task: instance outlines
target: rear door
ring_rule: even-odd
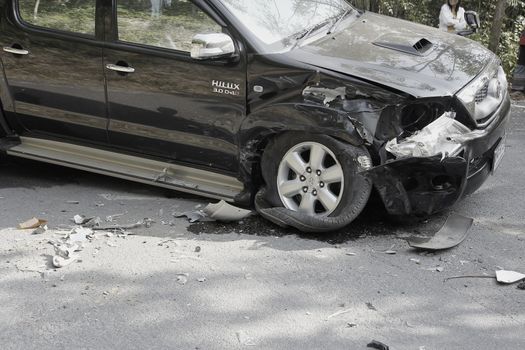
[[[242,58],[240,62],[214,61],[195,61],[190,56],[191,41],[195,34],[223,32],[224,28],[213,19],[207,6],[199,7],[190,1],[162,0],[115,0],[116,5],[113,9],[111,41],[104,53],[107,80],[108,108],[110,120],[108,132],[111,145],[131,151],[138,151],[147,155],[234,172],[238,169],[236,133],[245,111],[245,67]]]
[[[22,0],[8,0],[3,15],[9,20],[3,20],[0,33],[1,57],[4,67],[10,95],[13,105],[5,107],[10,119],[22,125],[21,134],[39,134],[51,136],[56,138],[107,144],[107,122],[104,83],[104,71],[102,63],[103,27],[95,18],[102,18],[101,13],[97,13],[96,0],[54,1]]]

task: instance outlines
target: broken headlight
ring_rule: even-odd
[[[442,106],[433,104],[425,103],[426,104],[420,103],[422,104],[414,104],[403,108],[400,118],[400,125],[403,130],[410,133],[413,133],[424,128],[437,118],[441,113],[442,115],[443,108]]]

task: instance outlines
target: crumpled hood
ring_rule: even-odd
[[[494,54],[478,43],[455,34],[451,34],[426,26],[373,13],[365,13],[345,28],[312,43],[288,53],[294,59],[318,67],[353,76],[405,92],[415,97],[452,96],[476,77],[488,63],[497,58]]]

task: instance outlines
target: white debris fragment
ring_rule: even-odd
[[[345,310],[341,310],[330,315],[326,318],[326,321],[334,317],[336,317],[343,314],[348,313],[355,310],[356,309],[347,309]]]
[[[106,222],[113,222],[115,218],[117,218],[124,215],[126,213],[118,213],[120,214],[115,214],[106,216]]]
[[[188,281],[189,274],[187,273],[177,274],[177,282],[182,285],[185,285]]]
[[[33,231],[32,234],[43,234],[48,230],[48,226],[47,225],[44,225],[40,226]]]
[[[53,266],[57,268],[61,268],[66,266],[70,264],[79,258],[79,255],[73,254],[72,255],[66,258],[65,258],[61,256],[55,255],[52,260]]]
[[[388,142],[386,146],[386,150],[399,158],[412,157],[428,157],[440,155],[444,158],[449,156],[453,156],[461,149],[463,140],[468,139],[467,134],[471,133],[470,129],[454,119],[456,114],[452,112],[447,112],[423,129],[411,136],[400,141],[396,138]]]
[[[499,283],[510,284],[512,284],[520,281],[525,280],[525,274],[520,273],[513,271],[499,270],[497,271],[496,272],[496,278]]]
[[[236,336],[239,343],[244,346],[256,346],[256,344],[252,338],[248,336],[248,334],[244,331],[238,331],[237,333],[236,331]]]
[[[208,280],[204,277],[201,277],[196,280],[201,283],[202,283],[207,281]]]
[[[218,203],[214,204],[210,204],[203,209],[203,211],[206,215],[215,220],[224,222],[239,221],[251,215],[252,213],[251,211],[233,206],[229,204],[223,200]]]
[[[89,229],[90,228],[79,227],[75,227],[69,235],[69,238],[71,242],[85,242],[89,237],[90,239],[93,235],[93,230]]]
[[[194,211],[183,212],[181,213],[174,212],[173,216],[177,218],[183,217],[187,217],[190,222],[193,223],[197,222],[214,221],[226,222],[239,221],[251,215],[251,211],[233,206],[222,200],[215,204],[209,204],[203,209],[199,209],[202,205],[197,205]]]
[[[73,222],[78,225],[82,225],[86,220],[86,217],[82,215],[76,214],[73,218]]]

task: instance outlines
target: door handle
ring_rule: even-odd
[[[114,64],[107,64],[106,67],[107,69],[115,71],[122,73],[134,73],[135,71],[136,70],[132,67],[128,67]]]
[[[5,51],[5,52],[17,55],[28,55],[29,53],[29,51],[24,49],[19,49],[12,47],[3,47],[3,51]]]

